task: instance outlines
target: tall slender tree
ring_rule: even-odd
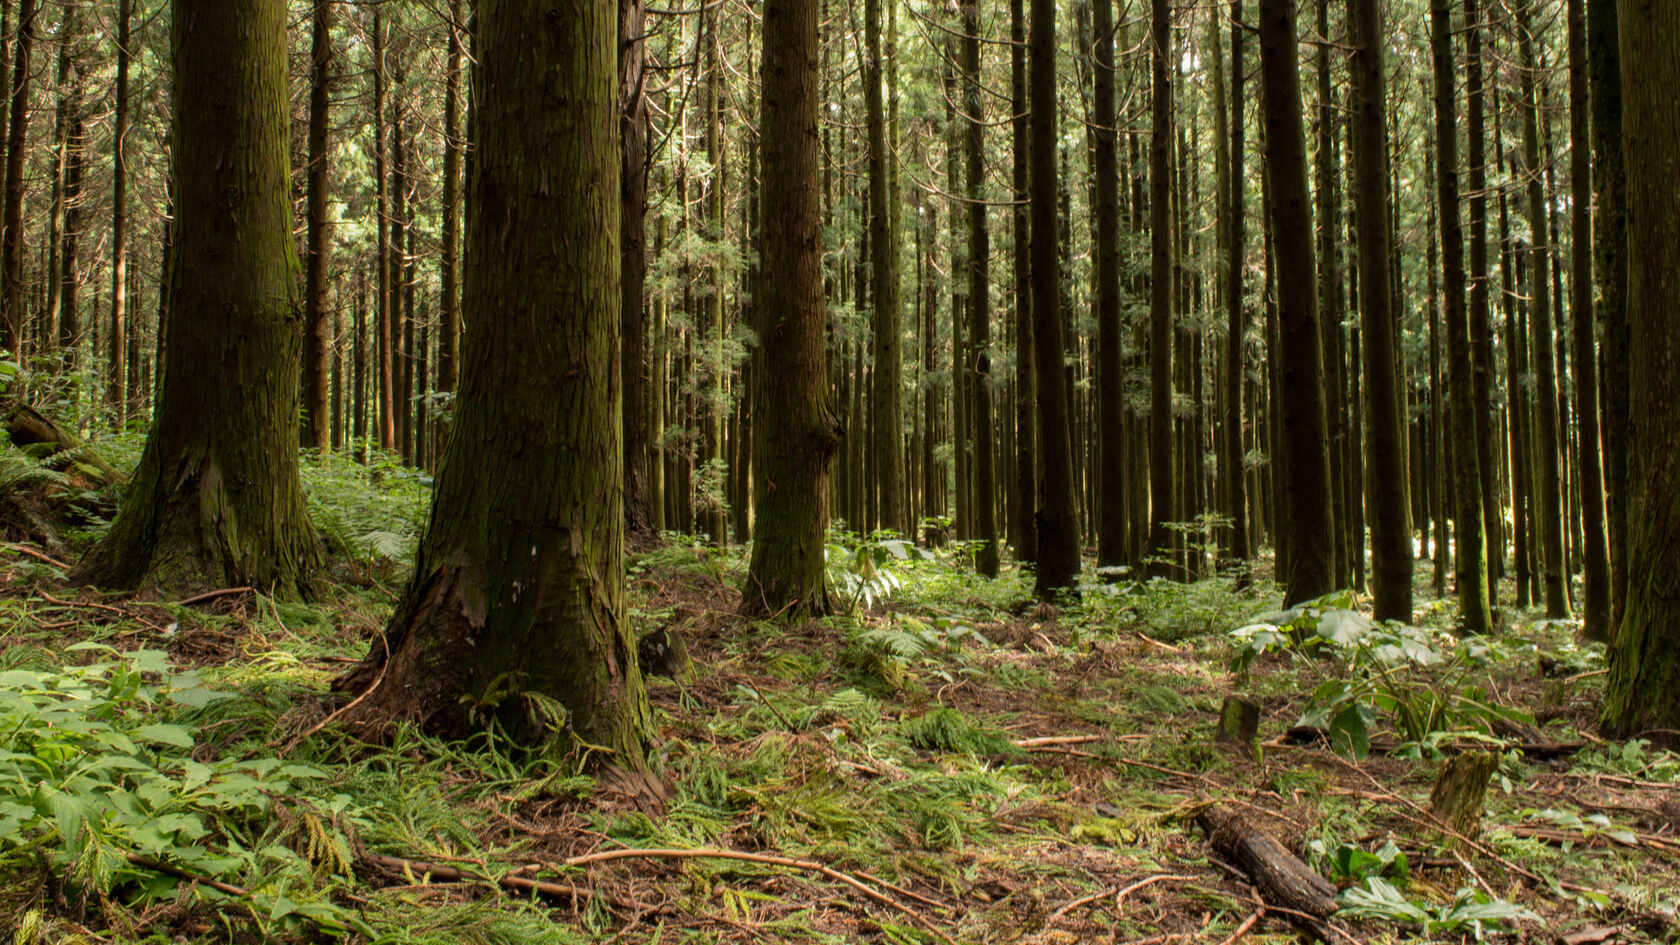
[[[1288,453],[1284,481],[1278,483],[1291,536],[1287,570],[1284,576],[1286,606],[1313,599],[1332,591],[1330,491],[1323,362],[1314,274],[1312,211],[1308,189],[1298,61],[1295,3],[1291,0],[1260,0],[1259,34],[1266,159],[1271,191],[1269,214],[1276,256],[1279,348],[1274,370],[1279,371],[1283,437],[1276,447]]]
[[[996,516],[994,436],[990,341],[990,244],[985,197],[984,115],[982,110],[979,0],[962,0],[962,43],[963,99],[965,115],[964,149],[969,221],[968,288],[971,404],[971,419],[974,432],[972,458],[974,527],[972,537],[976,542],[975,567],[984,576],[995,577],[1000,569]]]
[[[1629,277],[1627,166],[1623,149],[1622,69],[1617,0],[1588,0],[1587,22],[1592,115],[1593,195],[1597,214],[1594,229],[1594,261],[1600,293],[1599,309],[1604,337],[1602,384],[1604,391],[1603,414],[1604,477],[1610,560],[1610,633],[1614,636],[1622,622],[1630,578],[1628,562],[1630,480],[1628,466],[1630,412],[1627,368],[1630,356],[1630,332],[1627,296]]]
[[[1150,570],[1159,576],[1172,573],[1170,523],[1175,521],[1172,457],[1173,412],[1172,345],[1176,282],[1176,254],[1172,199],[1173,89],[1172,6],[1169,0],[1152,0],[1150,41],[1152,129],[1150,151],[1150,224],[1151,258],[1149,357],[1151,402],[1149,436],[1150,502],[1149,552],[1153,560]]]
[[[1485,536],[1475,410],[1474,369],[1465,299],[1465,279],[1460,209],[1457,104],[1449,0],[1431,0],[1431,44],[1434,82],[1437,209],[1440,218],[1443,265],[1443,315],[1447,340],[1448,379],[1447,413],[1450,421],[1456,553],[1456,587],[1464,630],[1478,635],[1492,630],[1489,576],[1485,561]]]
[[[1387,40],[1377,0],[1348,0],[1350,30],[1353,115],[1354,211],[1358,233],[1360,302],[1365,377],[1367,382],[1367,458],[1375,613],[1378,619],[1410,622],[1412,605],[1412,543],[1405,447],[1404,399],[1398,372],[1398,321],[1391,299],[1391,240],[1384,46]]]
[[[1119,217],[1113,11],[1112,0],[1094,0],[1092,22],[1094,46],[1093,172],[1095,179],[1095,224],[1094,269],[1098,339],[1097,387],[1098,438],[1099,442],[1098,567],[1119,567],[1128,558],[1124,420],[1125,404],[1122,339],[1125,329],[1121,316],[1119,256]]]
[[[871,378],[872,462],[877,474],[870,487],[878,498],[878,525],[907,534],[909,524],[904,508],[901,400],[902,396],[902,340],[900,331],[901,309],[897,233],[893,220],[898,209],[890,203],[890,160],[883,89],[884,71],[881,38],[881,0],[864,0],[867,54],[864,72],[869,158],[869,195],[874,363]]]
[[[1040,475],[1042,479],[1042,498],[1037,518],[1038,538],[1036,594],[1047,598],[1074,588],[1080,568],[1080,538],[1071,439],[1071,397],[1064,361],[1064,332],[1059,297],[1061,272],[1058,251],[1057,105],[1055,0],[1032,0],[1028,53],[1030,97],[1030,185],[1032,297]]]
[[[1231,51],[1229,192],[1226,198],[1230,222],[1225,267],[1225,296],[1227,332],[1224,371],[1225,397],[1224,432],[1221,444],[1222,467],[1226,476],[1227,515],[1232,519],[1229,556],[1245,567],[1251,553],[1248,523],[1244,431],[1246,381],[1245,362],[1245,339],[1247,324],[1244,302],[1244,265],[1246,255],[1245,91],[1243,0],[1230,0],[1230,35]]]
[[[1014,520],[1012,533],[1017,561],[1036,561],[1038,492],[1037,401],[1032,306],[1031,221],[1029,207],[1029,113],[1026,60],[1027,24],[1023,0],[1010,0],[1011,122],[1012,191],[1015,203],[1012,217],[1015,362],[1015,436],[1014,489],[1011,505]]]
[[[626,527],[632,533],[651,531],[648,489],[648,412],[649,382],[646,343],[646,240],[648,115],[645,93],[645,0],[619,0],[620,19],[618,32],[622,211],[620,243],[622,278],[621,324],[624,413],[624,480]]]
[[[10,86],[9,122],[4,183],[3,233],[0,237],[0,313],[6,335],[6,349],[15,357],[21,357],[25,322],[22,267],[24,234],[23,206],[26,146],[30,115],[31,58],[36,29],[37,0],[21,0],[18,10],[17,32],[13,46],[13,71]]]
[[[756,406],[761,422],[754,423],[754,478],[755,536],[742,609],[752,614],[824,614],[829,608],[824,556],[828,509],[828,472],[841,441],[841,426],[830,398],[822,258],[822,191],[819,184],[819,0],[766,0],[763,25],[761,166],[764,256],[756,310],[763,351]]]
[[[303,389],[303,444],[323,451],[329,448],[331,437],[329,398],[334,331],[328,307],[328,209],[330,175],[328,141],[332,55],[333,0],[313,0],[309,111],[307,145],[308,149],[305,263]]]

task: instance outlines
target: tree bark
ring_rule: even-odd
[[[480,8],[479,148],[470,192],[464,291],[463,381],[456,422],[439,471],[433,508],[412,577],[384,635],[341,685],[365,692],[348,721],[371,728],[406,719],[455,735],[497,724],[521,740],[542,741],[564,730],[596,763],[644,777],[649,709],[624,604],[622,473],[618,347],[620,304],[617,4],[603,1],[575,6],[562,17],[544,0],[498,0]]]
[[[648,502],[648,440],[647,421],[648,375],[646,344],[646,271],[645,222],[647,202],[647,147],[648,113],[644,91],[645,69],[645,0],[619,0],[619,26],[618,30],[622,213],[620,243],[622,278],[621,322],[624,413],[624,484],[626,528],[632,536],[651,532]]]
[[[1127,562],[1127,504],[1125,500],[1124,378],[1122,364],[1122,335],[1119,259],[1119,218],[1113,24],[1113,0],[1094,0],[1093,13],[1094,62],[1093,167],[1095,178],[1095,249],[1094,268],[1098,340],[1097,387],[1098,438],[1100,443],[1098,494],[1098,567],[1116,568]]]
[[[1275,446],[1288,454],[1284,481],[1280,482],[1290,535],[1285,601],[1286,607],[1319,597],[1332,590],[1330,490],[1323,366],[1312,247],[1312,211],[1308,193],[1297,49],[1296,17],[1293,0],[1261,0],[1259,23],[1266,151],[1272,190],[1270,212],[1276,254],[1280,349],[1274,366],[1281,374],[1283,440]]]
[[[112,528],[71,574],[73,581],[176,597],[208,589],[248,583],[287,597],[308,593],[320,562],[320,547],[308,520],[298,472],[296,423],[302,329],[289,186],[285,0],[174,0],[171,45],[175,64],[176,250],[184,261],[169,283],[171,317],[165,326],[167,359],[154,426]]]
[[[1479,0],[1464,0],[1466,45],[1467,179],[1469,194],[1469,354],[1472,365],[1472,391],[1484,529],[1490,606],[1497,607],[1497,580],[1503,572],[1505,542],[1495,422],[1492,394],[1494,377],[1488,248],[1485,98]]]
[[[1629,345],[1628,566],[1629,585],[1621,625],[1610,651],[1610,669],[1601,724],[1608,735],[1626,737],[1648,729],[1680,729],[1680,544],[1672,540],[1680,526],[1680,350],[1673,343],[1680,329],[1680,272],[1673,264],[1680,251],[1680,116],[1674,107],[1673,91],[1680,86],[1680,7],[1663,0],[1622,0],[1620,7],[1620,56],[1625,108],[1622,127],[1626,161],[1628,291]]]
[[[1012,185],[1014,204],[1012,217],[1014,303],[1016,452],[1013,503],[1015,556],[1019,562],[1035,562],[1037,554],[1038,460],[1036,419],[1037,399],[1032,309],[1031,250],[1031,224],[1029,206],[1029,113],[1026,60],[1027,27],[1023,0],[1010,0],[1012,139]]]
[[[1246,491],[1246,451],[1244,445],[1246,370],[1245,350],[1247,323],[1244,302],[1244,266],[1246,255],[1245,85],[1243,0],[1230,0],[1231,69],[1229,142],[1230,154],[1227,205],[1230,223],[1225,264],[1227,332],[1224,369],[1225,398],[1224,415],[1225,427],[1221,447],[1226,480],[1227,514],[1232,518],[1229,557],[1243,569],[1244,579],[1251,554]]]

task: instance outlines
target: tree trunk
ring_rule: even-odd
[[[3,234],[0,238],[0,322],[5,323],[6,349],[20,364],[24,356],[23,341],[25,318],[22,278],[23,232],[22,202],[26,183],[24,178],[27,134],[29,119],[30,60],[35,36],[36,0],[21,0],[14,52],[14,67],[10,88],[9,124],[6,155]]]
[[[1125,404],[1122,362],[1122,333],[1119,260],[1119,222],[1113,22],[1113,0],[1094,0],[1094,110],[1093,119],[1096,237],[1094,266],[1098,342],[1097,385],[1098,438],[1100,442],[1098,504],[1098,568],[1116,568],[1127,562],[1127,504],[1124,497],[1126,455],[1123,422]]]
[[[328,248],[327,219],[329,175],[328,129],[330,102],[329,87],[332,58],[331,25],[333,3],[329,0],[317,0],[313,3],[310,105],[308,128],[307,223],[305,262],[303,409],[303,445],[325,451],[330,447],[331,431],[328,399],[334,335],[328,311]]]
[[[1245,90],[1243,0],[1231,0],[1231,53],[1229,194],[1226,199],[1230,223],[1225,264],[1227,332],[1224,370],[1225,396],[1224,419],[1225,429],[1221,447],[1226,480],[1227,514],[1232,519],[1229,557],[1246,571],[1251,554],[1247,509],[1244,433],[1246,375],[1245,346],[1247,323],[1244,307],[1244,267],[1246,254]]]
[[[863,73],[865,83],[869,148],[869,191],[874,353],[871,405],[873,465],[877,473],[869,487],[878,498],[878,526],[907,534],[910,528],[903,507],[903,461],[901,412],[902,350],[897,234],[892,218],[898,207],[890,205],[890,160],[882,85],[884,76],[881,43],[881,0],[865,0],[867,59]]]
[[[1522,92],[1524,99],[1523,142],[1523,173],[1526,178],[1531,242],[1530,250],[1529,313],[1536,401],[1534,441],[1536,496],[1535,510],[1547,617],[1557,620],[1568,616],[1567,569],[1563,552],[1559,422],[1555,373],[1547,241],[1546,202],[1539,147],[1539,110],[1541,106],[1537,77],[1538,65],[1532,34],[1534,0],[1525,0],[1518,8],[1517,30],[1522,68]]]
[[[1064,366],[1064,336],[1059,296],[1060,276],[1057,232],[1057,133],[1055,0],[1032,0],[1029,44],[1030,124],[1030,186],[1032,297],[1040,468],[1043,478],[1043,498],[1037,521],[1038,537],[1036,592],[1043,599],[1074,588],[1080,568],[1080,545],[1071,442],[1070,396]]]
[[[1497,607],[1497,579],[1502,575],[1505,543],[1495,419],[1492,397],[1494,372],[1487,230],[1487,195],[1485,107],[1479,0],[1464,0],[1466,47],[1467,149],[1470,235],[1469,310],[1469,354],[1472,365],[1472,391],[1487,563],[1490,606]]]
[[[1450,419],[1456,553],[1455,577],[1463,627],[1468,633],[1483,634],[1493,630],[1485,546],[1484,523],[1476,423],[1472,347],[1464,300],[1463,234],[1460,223],[1457,140],[1457,108],[1449,0],[1431,0],[1431,35],[1435,89],[1436,195],[1441,224],[1443,259],[1443,314],[1447,339],[1448,381],[1448,412]]]
[[[648,464],[647,402],[648,396],[645,301],[646,262],[645,221],[647,202],[647,151],[648,113],[644,90],[645,68],[645,0],[619,0],[618,50],[619,58],[620,135],[622,147],[621,190],[622,213],[620,241],[622,280],[621,320],[624,417],[624,485],[626,529],[632,536],[650,532],[647,486]]]
[[[1597,356],[1595,350],[1591,198],[1591,150],[1588,105],[1588,57],[1584,0],[1568,0],[1567,23],[1569,54],[1571,177],[1571,235],[1574,378],[1578,432],[1577,462],[1584,557],[1583,631],[1589,640],[1610,640],[1610,581],[1602,467],[1600,459]]]
[[[976,570],[985,577],[997,577],[999,566],[992,391],[990,349],[990,245],[984,191],[985,166],[981,85],[979,0],[962,0],[962,58],[965,122],[965,153],[969,232],[968,268],[969,358],[974,450],[972,455],[974,528]]]
[[[395,402],[393,342],[393,274],[391,262],[391,188],[387,171],[388,139],[385,29],[380,7],[375,5],[371,25],[371,48],[374,97],[375,169],[377,246],[377,300],[374,333],[374,344],[378,360],[377,372],[378,432],[380,449],[389,451],[395,448]]]
[[[1385,37],[1377,0],[1348,0],[1352,50],[1354,167],[1355,171],[1354,210],[1358,231],[1361,322],[1364,336],[1364,371],[1367,382],[1367,479],[1369,486],[1375,616],[1380,620],[1411,621],[1413,556],[1405,449],[1404,395],[1397,372],[1397,322],[1390,285],[1391,233],[1389,222],[1389,181],[1386,166],[1387,113],[1383,48]]]
[[[126,150],[129,120],[130,19],[132,12],[132,0],[118,0],[118,45],[112,145],[113,163],[112,223],[111,306],[108,327],[108,380],[107,405],[113,410],[117,426],[121,427],[125,416],[126,400],[124,343],[127,329],[127,193],[128,179]]]
[[[1628,374],[1630,334],[1627,299],[1629,263],[1627,222],[1628,206],[1626,163],[1623,148],[1622,85],[1617,0],[1588,0],[1588,40],[1592,93],[1592,134],[1594,201],[1598,215],[1594,233],[1594,262],[1598,277],[1604,341],[1603,356],[1604,483],[1608,526],[1610,574],[1609,632],[1614,638],[1622,622],[1630,578],[1628,569],[1629,507],[1629,401]]]
[[[1281,372],[1283,439],[1276,447],[1287,452],[1286,481],[1280,482],[1291,536],[1285,584],[1285,606],[1317,598],[1332,590],[1330,491],[1323,366],[1317,306],[1312,239],[1312,209],[1309,201],[1298,67],[1295,8],[1292,0],[1261,0],[1259,22],[1263,111],[1272,195],[1270,212],[1276,251],[1280,348],[1273,368]]]
[[[463,148],[460,130],[460,78],[463,67],[463,0],[449,0],[448,32],[444,109],[445,113],[440,276],[441,290],[437,361],[438,391],[452,395],[457,391],[460,335],[460,287],[459,282],[461,221],[460,194]],[[439,446],[447,440],[447,428],[440,424]],[[639,55],[641,47],[639,40],[634,46]],[[631,396],[626,390],[627,407]]]
[[[1660,0],[1622,0],[1620,7],[1620,53],[1626,98],[1623,129],[1626,165],[1628,289],[1627,310],[1639,316],[1630,320],[1628,468],[1628,586],[1626,606],[1611,652],[1602,725],[1608,735],[1626,737],[1648,729],[1680,729],[1680,544],[1672,540],[1680,526],[1680,351],[1673,343],[1680,330],[1680,272],[1673,264],[1680,251],[1680,117],[1673,105],[1673,90],[1680,87],[1680,7]]]
[[[1150,216],[1151,263],[1149,356],[1150,360],[1150,531],[1147,553],[1153,559],[1148,570],[1155,576],[1170,575],[1172,536],[1167,525],[1176,520],[1173,505],[1172,437],[1173,421],[1172,347],[1175,275],[1173,227],[1171,151],[1173,136],[1171,5],[1167,0],[1153,0],[1151,18],[1151,75]]]
[[[286,23],[285,0],[175,0],[172,21],[177,246],[183,264],[171,279],[166,348],[171,369],[165,370],[155,423],[112,529],[70,575],[74,581],[168,596],[248,583],[287,597],[307,593],[320,563],[320,546],[308,521],[298,470],[296,438],[301,330],[289,188]]]
[[[755,411],[760,420],[754,424],[754,484],[755,537],[742,610],[756,614],[820,615],[830,609],[824,564],[829,468],[844,433],[831,407],[827,374],[828,356],[822,261],[822,213],[819,168],[819,3],[815,0],[767,0],[763,20],[762,132],[759,137],[762,170],[763,271],[756,308],[763,355]]]
[[[620,169],[617,140],[617,7],[612,3],[581,4],[559,17],[541,0],[499,0],[480,12],[479,149],[468,206],[463,381],[456,422],[439,471],[432,514],[410,582],[386,632],[362,665],[339,683],[365,692],[348,719],[369,727],[409,718],[437,731],[458,734],[498,723],[517,738],[540,742],[564,727],[594,761],[643,776],[649,709],[624,604],[621,407],[618,385]]]
[[[1013,250],[1016,442],[1014,489],[1013,499],[1015,556],[1019,562],[1036,562],[1038,490],[1037,465],[1037,393],[1033,330],[1031,265],[1031,223],[1029,207],[1029,125],[1026,56],[1027,27],[1023,0],[1010,0],[1012,139]]]

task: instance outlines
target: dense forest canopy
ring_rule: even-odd
[[[850,888],[894,917],[830,923],[816,940],[1014,940],[1090,910],[1119,935],[1133,891],[1186,882],[1183,832],[1151,876],[1023,917],[961,915],[981,885],[952,864],[896,866],[1008,833],[974,799],[989,793],[1099,810],[1071,838],[1126,848],[1143,828],[1080,779],[1152,770],[1183,803],[1145,829],[1195,824],[1253,901],[1209,915],[1229,944],[1264,926],[1352,939],[1377,918],[1430,935],[1516,935],[1591,907],[1615,912],[1574,944],[1673,934],[1673,892],[1600,884],[1505,844],[1592,841],[1673,854],[1671,795],[1680,701],[1680,368],[1676,354],[1680,196],[1680,8],[1652,0],[684,0],[4,0],[0,308],[6,347],[0,514],[10,565],[0,602],[21,609],[0,682],[17,720],[0,792],[0,873],[52,872],[56,898],[20,906],[19,927],[194,929],[400,941],[356,889],[419,875],[525,895],[539,931],[557,898],[590,906],[587,934],[630,931],[654,912],[618,872],[590,893],[563,878],[618,859],[751,863]],[[611,844],[487,862],[488,828],[396,831],[365,781],[319,808],[275,806],[290,786],[371,779],[372,758],[466,759],[476,791],[556,804],[506,817],[523,844],[549,815]],[[781,730],[776,771],[833,721],[823,778],[873,778],[854,823],[828,793],[780,828],[738,824],[774,807],[755,741]],[[1622,792],[1599,810],[1648,818],[1633,832],[1532,802],[1513,827],[1487,787],[1583,777]],[[1339,846],[1300,827],[1314,783],[1426,816]],[[1209,709],[1206,757],[1123,756],[1142,707],[1158,715]],[[264,860],[234,853],[280,831],[303,898],[253,882]],[[1187,690],[1127,683],[1116,640],[1133,640]],[[733,762],[699,768],[689,743],[718,739],[737,708],[767,714],[726,737]],[[963,755],[967,788],[919,763],[875,760],[874,750]],[[684,928],[706,942],[756,926],[751,897],[731,891],[730,921]],[[1402,793],[1409,768],[1377,769],[1381,763],[1440,762],[1428,809]],[[240,645],[275,665],[318,659],[307,676],[241,677]],[[221,894],[158,920],[164,882]],[[873,818],[919,826],[849,862]],[[1076,769],[1055,783],[1020,773],[1048,750]],[[496,780],[523,764],[552,766],[534,794]],[[109,694],[65,724],[58,699],[108,684]],[[686,837],[665,833],[697,804],[719,820]],[[903,807],[898,782],[924,785],[946,808]],[[217,643],[271,622],[290,642]],[[645,834],[582,823],[633,810]],[[864,761],[841,759],[832,740],[862,739]],[[1000,904],[1031,885],[989,878]],[[1308,755],[1270,775],[1267,750]],[[265,691],[300,714],[261,714]],[[66,770],[78,752],[119,761]],[[1413,867],[1446,879],[1405,888]]]

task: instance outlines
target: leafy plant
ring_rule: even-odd
[[[1343,842],[1330,849],[1323,839],[1315,839],[1307,844],[1311,860],[1316,869],[1338,883],[1361,883],[1371,877],[1390,878],[1403,887],[1410,877],[1409,861],[1405,854],[1390,839],[1373,852],[1353,843]]]
[[[1475,639],[1461,641],[1446,632],[1389,622],[1376,622],[1353,608],[1352,593],[1343,591],[1268,617],[1231,632],[1238,649],[1232,668],[1244,672],[1261,654],[1285,652],[1321,676],[1297,725],[1325,731],[1336,750],[1357,758],[1369,754],[1372,727],[1385,716],[1403,738],[1395,754],[1412,757],[1438,756],[1442,742],[1469,739],[1502,745],[1505,741],[1496,734],[1501,726],[1534,724],[1529,714],[1494,704],[1483,689],[1472,682],[1473,675],[1488,666],[1491,645]],[[1337,657],[1333,673],[1324,673],[1311,657],[1327,653]]]
[[[1378,919],[1418,928],[1424,936],[1472,934],[1478,942],[1483,940],[1488,930],[1518,921],[1540,921],[1540,917],[1531,910],[1472,888],[1461,888],[1450,904],[1436,905],[1408,900],[1395,886],[1376,876],[1371,876],[1361,885],[1348,888],[1338,898],[1340,917]]]
[[[838,532],[832,533],[825,549],[825,561],[829,580],[846,610],[856,609],[860,603],[867,610],[902,588],[902,580],[887,564],[933,559],[928,552],[890,532],[883,531],[865,539]]]

